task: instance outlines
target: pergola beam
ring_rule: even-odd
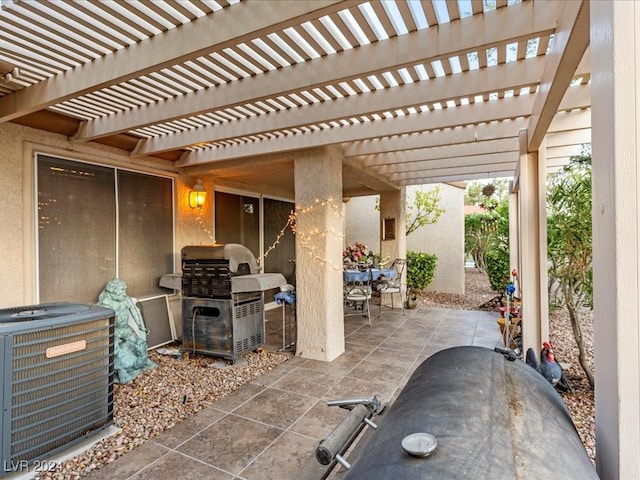
[[[407,158],[410,162],[410,157],[419,151],[429,156],[430,151],[438,152],[450,147],[451,157],[459,147],[464,152],[468,149],[472,149],[478,154],[485,152],[489,149],[494,147],[500,149],[500,144],[493,145],[492,141],[514,139],[517,145],[518,132],[527,126],[527,118],[518,119],[464,126],[449,129],[428,131],[390,137],[378,138],[345,144],[344,151],[345,157],[361,157],[365,165],[376,163],[374,155],[386,153],[397,153],[398,157],[387,157],[377,163],[394,163],[394,158]],[[547,140],[547,146],[554,146],[566,142],[574,144],[576,139],[581,143],[590,143],[584,138],[590,138],[590,127],[591,117],[589,108],[558,112],[550,125],[548,134],[552,138]],[[566,132],[578,131],[579,133],[575,140],[565,137]],[[436,158],[442,156],[441,152],[430,156]]]
[[[589,26],[589,0],[581,0],[579,1],[562,2],[565,8],[558,28],[554,36],[553,51],[548,55],[549,59],[541,82],[539,87],[535,105],[531,117],[527,135],[528,139],[528,144],[527,148],[529,152],[537,151],[542,142],[550,124],[557,111],[563,97],[569,86],[578,66],[582,60],[589,44],[590,35]]]
[[[464,171],[469,171],[470,173],[482,171],[489,173],[494,170],[504,169],[515,166],[517,162],[517,155],[515,156],[511,153],[502,153],[502,154],[483,156],[469,156],[452,159],[431,160],[417,165],[415,169],[411,169],[399,170],[394,173],[388,173],[388,178],[395,182],[401,180],[407,180],[417,176],[425,176],[427,173],[440,176],[440,172],[448,169],[454,174]]]
[[[486,171],[479,170],[475,172],[464,171],[455,173],[448,171],[439,176],[427,176],[409,180],[400,181],[396,182],[401,186],[406,186],[420,184],[430,184],[451,182],[475,180],[479,179],[502,178],[512,178],[514,167],[512,166],[503,170],[493,170],[489,176]]]
[[[402,152],[391,152],[368,155],[363,157],[352,157],[361,159],[362,164],[369,167],[378,169],[382,173],[390,173],[401,170],[405,168],[411,168],[418,164],[438,160],[456,159],[471,154],[475,156],[493,155],[508,152],[518,152],[518,146],[517,138],[505,138],[503,139],[452,146],[416,149]]]

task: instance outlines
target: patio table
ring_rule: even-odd
[[[356,269],[344,269],[343,272],[343,280],[346,282],[359,282],[366,281],[368,277],[368,270],[363,271]],[[383,269],[379,268],[372,268],[371,270],[372,280],[374,281],[378,280],[382,277],[389,278],[393,278],[395,273],[393,269],[387,268]]]

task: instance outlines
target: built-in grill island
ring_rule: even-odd
[[[205,354],[229,359],[234,364],[238,356],[264,345],[265,341],[264,306],[264,292],[286,284],[286,278],[280,273],[261,273],[252,252],[245,246],[237,244],[203,246],[185,246],[182,250],[182,351]]]

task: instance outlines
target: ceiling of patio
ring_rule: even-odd
[[[293,151],[337,144],[344,150],[343,189],[346,196],[370,194],[407,185],[511,176],[516,173],[521,130],[527,129],[526,150],[535,151],[545,141],[549,166],[560,165],[590,140],[589,0],[569,2],[554,1],[396,0],[375,1],[297,0],[90,1],[0,0],[0,119],[66,135],[74,142],[95,142],[128,150],[132,167],[153,157],[161,164],[195,176],[214,176],[226,180],[293,190]]]

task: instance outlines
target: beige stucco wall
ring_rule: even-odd
[[[437,223],[420,228],[407,237],[407,249],[411,251],[424,252],[436,255],[438,259],[434,278],[427,290],[448,293],[463,294],[465,286],[464,275],[464,189],[446,184],[440,184],[440,205],[445,211]],[[417,190],[427,191],[434,189],[434,185],[407,187],[407,203],[411,204]]]
[[[431,291],[462,294],[464,290],[464,189],[446,184],[439,184],[441,201],[440,205],[445,211],[436,224],[424,226],[409,235],[406,240],[407,250],[435,254],[438,258],[437,266],[433,281],[427,289]],[[380,252],[380,216],[375,208],[376,196],[354,197],[344,204],[345,216],[345,245],[351,244],[357,241],[366,243],[376,252]],[[430,191],[435,185],[407,186],[407,208],[412,205],[416,190]],[[388,256],[388,252],[382,251],[382,257]]]
[[[23,270],[24,259],[23,218],[23,196],[22,192],[23,174],[23,167],[21,142],[16,137],[17,129],[10,125],[0,124],[0,164],[2,171],[0,178],[0,186],[2,193],[0,197],[0,250],[0,263],[2,267],[0,271],[0,306],[23,305],[26,299],[24,282],[25,278]]]
[[[364,243],[374,250],[375,253],[380,253],[380,216],[378,210],[375,209],[377,196],[365,196],[363,197],[354,197],[343,203],[344,209],[344,218],[345,246],[360,242]]]

